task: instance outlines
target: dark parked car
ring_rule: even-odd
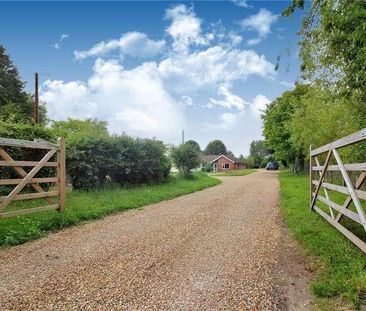
[[[272,161],[268,162],[268,163],[266,167],[266,170],[278,170],[279,167],[277,163]]]

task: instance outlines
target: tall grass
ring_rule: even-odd
[[[335,302],[345,302],[350,304],[352,308],[359,309],[365,306],[366,300],[366,255],[355,246],[337,230],[318,214],[309,210],[308,176],[304,175],[294,175],[289,172],[281,172],[280,176],[281,190],[281,206],[285,220],[289,228],[308,254],[315,257],[315,275],[311,286],[314,293],[319,299],[319,304],[327,305],[329,310],[335,310]],[[345,220],[344,224],[353,230],[357,233],[358,228],[353,228],[349,221]],[[333,194],[332,200],[336,201],[340,199],[338,196]]]

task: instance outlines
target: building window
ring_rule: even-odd
[[[222,168],[225,169],[229,169],[229,164],[228,163],[224,163],[223,165],[222,163]]]

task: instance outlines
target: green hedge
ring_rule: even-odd
[[[66,139],[66,165],[68,178],[74,189],[87,190],[92,190],[104,185],[108,182],[118,183],[124,185],[147,184],[165,181],[169,175],[171,166],[170,161],[166,155],[166,148],[161,141],[150,139],[141,139],[124,136],[87,135],[88,133],[80,133],[80,135],[73,135],[72,139]],[[53,130],[41,126],[4,123],[0,123],[0,137],[30,140],[41,138],[53,142],[57,140]],[[36,161],[41,159],[45,153],[45,150],[40,150],[20,148],[6,148],[15,160],[25,160]],[[20,177],[10,168],[0,168],[2,177],[9,178],[15,178]],[[54,168],[43,168],[37,176],[42,177],[54,176]],[[0,193],[7,193],[10,187],[0,187]]]
[[[166,149],[163,143],[159,141],[150,139],[137,139],[126,136],[120,136],[116,137],[86,137],[70,141],[67,145],[66,155],[67,167],[67,172],[74,189],[89,190],[102,186],[108,182],[113,182],[125,185],[144,184],[160,182],[164,181],[168,178],[171,166],[170,162],[165,154]]]
[[[52,131],[40,125],[24,124],[20,124],[6,123],[0,121],[0,137],[9,138],[28,140],[33,140],[36,138],[41,138],[52,142],[56,142],[56,138]]]

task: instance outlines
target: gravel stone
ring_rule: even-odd
[[[283,257],[290,248],[282,248],[284,236],[288,234],[284,229],[279,207],[279,185],[277,172],[259,171],[250,175],[237,177],[221,177],[223,184],[205,190],[148,206],[142,209],[131,210],[58,232],[41,239],[0,251],[0,310],[201,310],[284,310],[288,309],[307,310],[308,295],[305,288],[304,302],[298,297],[294,306],[288,303],[287,290],[282,290],[286,273],[293,273],[283,266]],[[290,286],[292,292],[297,292],[295,278],[288,278],[295,284]],[[281,281],[277,275],[281,271]],[[297,266],[297,273],[302,273]],[[305,308],[296,308],[300,305]]]

